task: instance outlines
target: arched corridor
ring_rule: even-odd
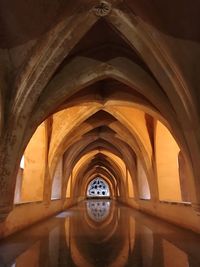
[[[165,261],[165,254],[173,250],[167,242],[154,238],[147,228],[145,235],[152,237],[146,241],[137,241],[131,236],[135,229],[138,216],[148,221],[144,215],[133,216],[134,223],[127,229],[123,229],[126,222],[128,226],[133,214],[145,213],[194,232],[197,239],[200,233],[200,139],[199,84],[200,33],[199,29],[200,3],[196,0],[191,4],[184,0],[170,4],[169,1],[123,0],[68,1],[62,0],[6,1],[0,2],[0,208],[0,239],[5,238],[43,220],[62,212],[83,213],[87,223],[81,224],[80,217],[73,219],[72,227],[64,223],[68,217],[60,221],[63,227],[68,227],[66,238],[71,237],[71,231],[82,231],[89,235],[88,229],[93,228],[90,236],[104,239],[100,224],[109,219],[113,226],[106,227],[107,237],[111,236],[116,224],[123,237],[119,242],[121,254],[111,250],[109,263],[103,262],[101,266],[129,266],[138,261],[138,266],[154,266],[171,267],[170,257]],[[67,243],[68,259],[76,266],[97,266],[101,263],[90,262],[90,251],[80,251],[77,242],[82,242],[75,240]],[[55,229],[55,238],[59,238],[63,250],[63,234],[58,234]],[[162,259],[155,255],[155,247],[162,251]],[[141,256],[141,245],[147,255]],[[76,253],[81,253],[76,260],[72,259]],[[124,220],[120,217],[126,209]],[[187,265],[179,266],[192,266],[189,258]],[[76,230],[76,224],[84,227]],[[50,248],[53,244],[43,242]],[[85,261],[85,265],[79,265],[81,260]],[[112,260],[113,255],[117,255],[118,259]],[[70,251],[70,246],[74,247],[75,252]],[[46,262],[44,266],[55,266]],[[97,225],[93,223],[97,215]],[[44,254],[50,252],[44,249]]]

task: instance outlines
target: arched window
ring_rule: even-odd
[[[87,196],[90,197],[108,197],[110,196],[110,192],[108,184],[103,179],[99,177],[96,178],[89,183],[87,191]]]

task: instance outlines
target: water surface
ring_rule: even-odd
[[[56,267],[65,266],[70,267],[74,266],[83,267],[105,267],[103,266],[115,267],[200,267],[200,236],[144,214],[133,210],[127,207],[108,200],[88,200],[48,220],[10,237],[4,240],[0,244],[0,267]]]

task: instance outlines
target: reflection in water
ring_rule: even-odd
[[[65,266],[70,267],[74,266],[83,267],[102,267],[106,266],[113,267],[129,267],[195,267],[200,266],[200,237],[188,231],[182,230],[176,227],[147,216],[123,206],[120,206],[113,202],[103,200],[99,201],[92,200],[81,204],[68,212],[64,212],[58,216],[52,218],[45,222],[35,226],[5,240],[0,243],[0,267],[58,267]]]
[[[88,215],[92,220],[96,222],[100,222],[106,219],[106,218],[109,214],[110,210],[110,201],[103,201],[99,200],[95,201],[91,200],[86,202],[87,211]]]

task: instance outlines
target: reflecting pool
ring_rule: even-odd
[[[26,230],[4,240],[0,244],[0,267],[56,267],[60,266],[97,267],[120,267],[124,266],[137,267],[200,267],[200,235],[187,231],[131,209],[125,206],[117,204],[109,200],[90,200],[83,202],[77,206],[59,214],[44,222],[36,225]]]

